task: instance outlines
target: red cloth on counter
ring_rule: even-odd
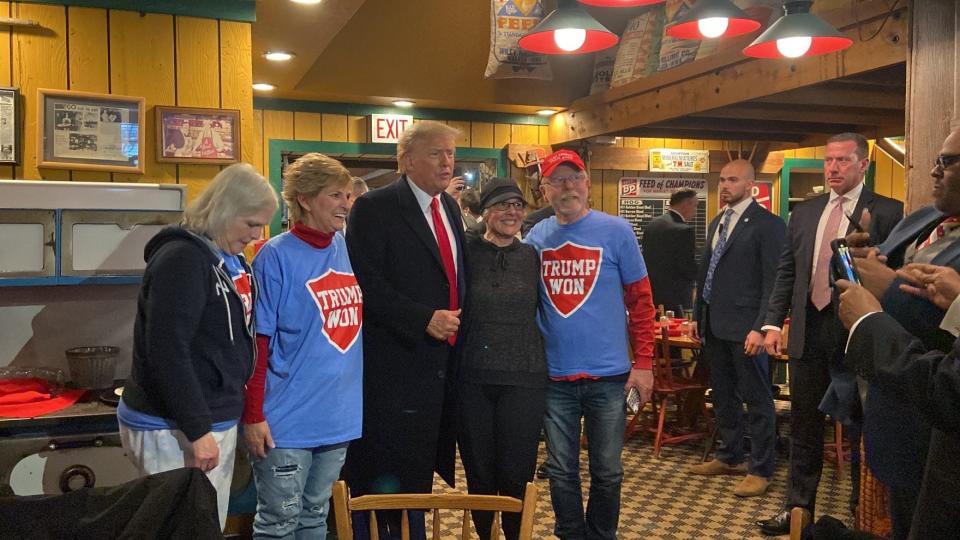
[[[48,381],[38,378],[29,378],[25,379],[8,379],[0,380],[0,417],[7,418],[29,418],[55,412],[69,407],[76,403],[85,392],[84,390],[66,390],[57,395],[53,395]]]

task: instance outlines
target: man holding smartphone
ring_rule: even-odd
[[[732,491],[741,498],[765,494],[775,468],[775,417],[767,355],[764,351],[761,330],[767,311],[767,302],[776,277],[777,263],[786,228],[784,222],[754,201],[751,195],[755,177],[754,167],[747,160],[737,159],[724,166],[719,178],[719,198],[727,207],[710,223],[707,243],[701,256],[695,311],[705,354],[710,366],[710,380],[721,441],[715,460],[691,466],[690,473],[699,475],[748,474]],[[749,467],[744,461],[744,431],[751,436]],[[742,410],[745,401],[748,411],[748,423],[744,425]]]

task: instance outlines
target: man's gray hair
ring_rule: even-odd
[[[852,141],[856,143],[856,154],[860,160],[868,158],[869,152],[869,146],[866,138],[858,133],[849,132],[845,132],[831,136],[827,141],[827,144],[838,142]]]

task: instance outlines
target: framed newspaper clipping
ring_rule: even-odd
[[[38,167],[83,170],[91,170],[142,174],[144,170],[144,146],[143,141],[145,110],[145,98],[60,90],[38,89]]]
[[[19,88],[0,87],[0,164],[8,164],[15,165],[20,163],[21,156],[20,151],[21,117],[20,110],[21,104]]]

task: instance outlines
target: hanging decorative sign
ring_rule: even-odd
[[[370,122],[371,142],[376,143],[397,143],[401,135],[405,129],[413,124],[413,115],[383,114],[370,114]]]
[[[703,174],[709,172],[709,150],[690,150],[674,149],[654,148],[649,150],[649,171],[654,172],[674,172]]]
[[[667,198],[676,191],[682,189],[692,189],[696,191],[699,198],[707,198],[707,180],[702,178],[631,177],[622,177],[620,181],[620,197],[662,197]]]

